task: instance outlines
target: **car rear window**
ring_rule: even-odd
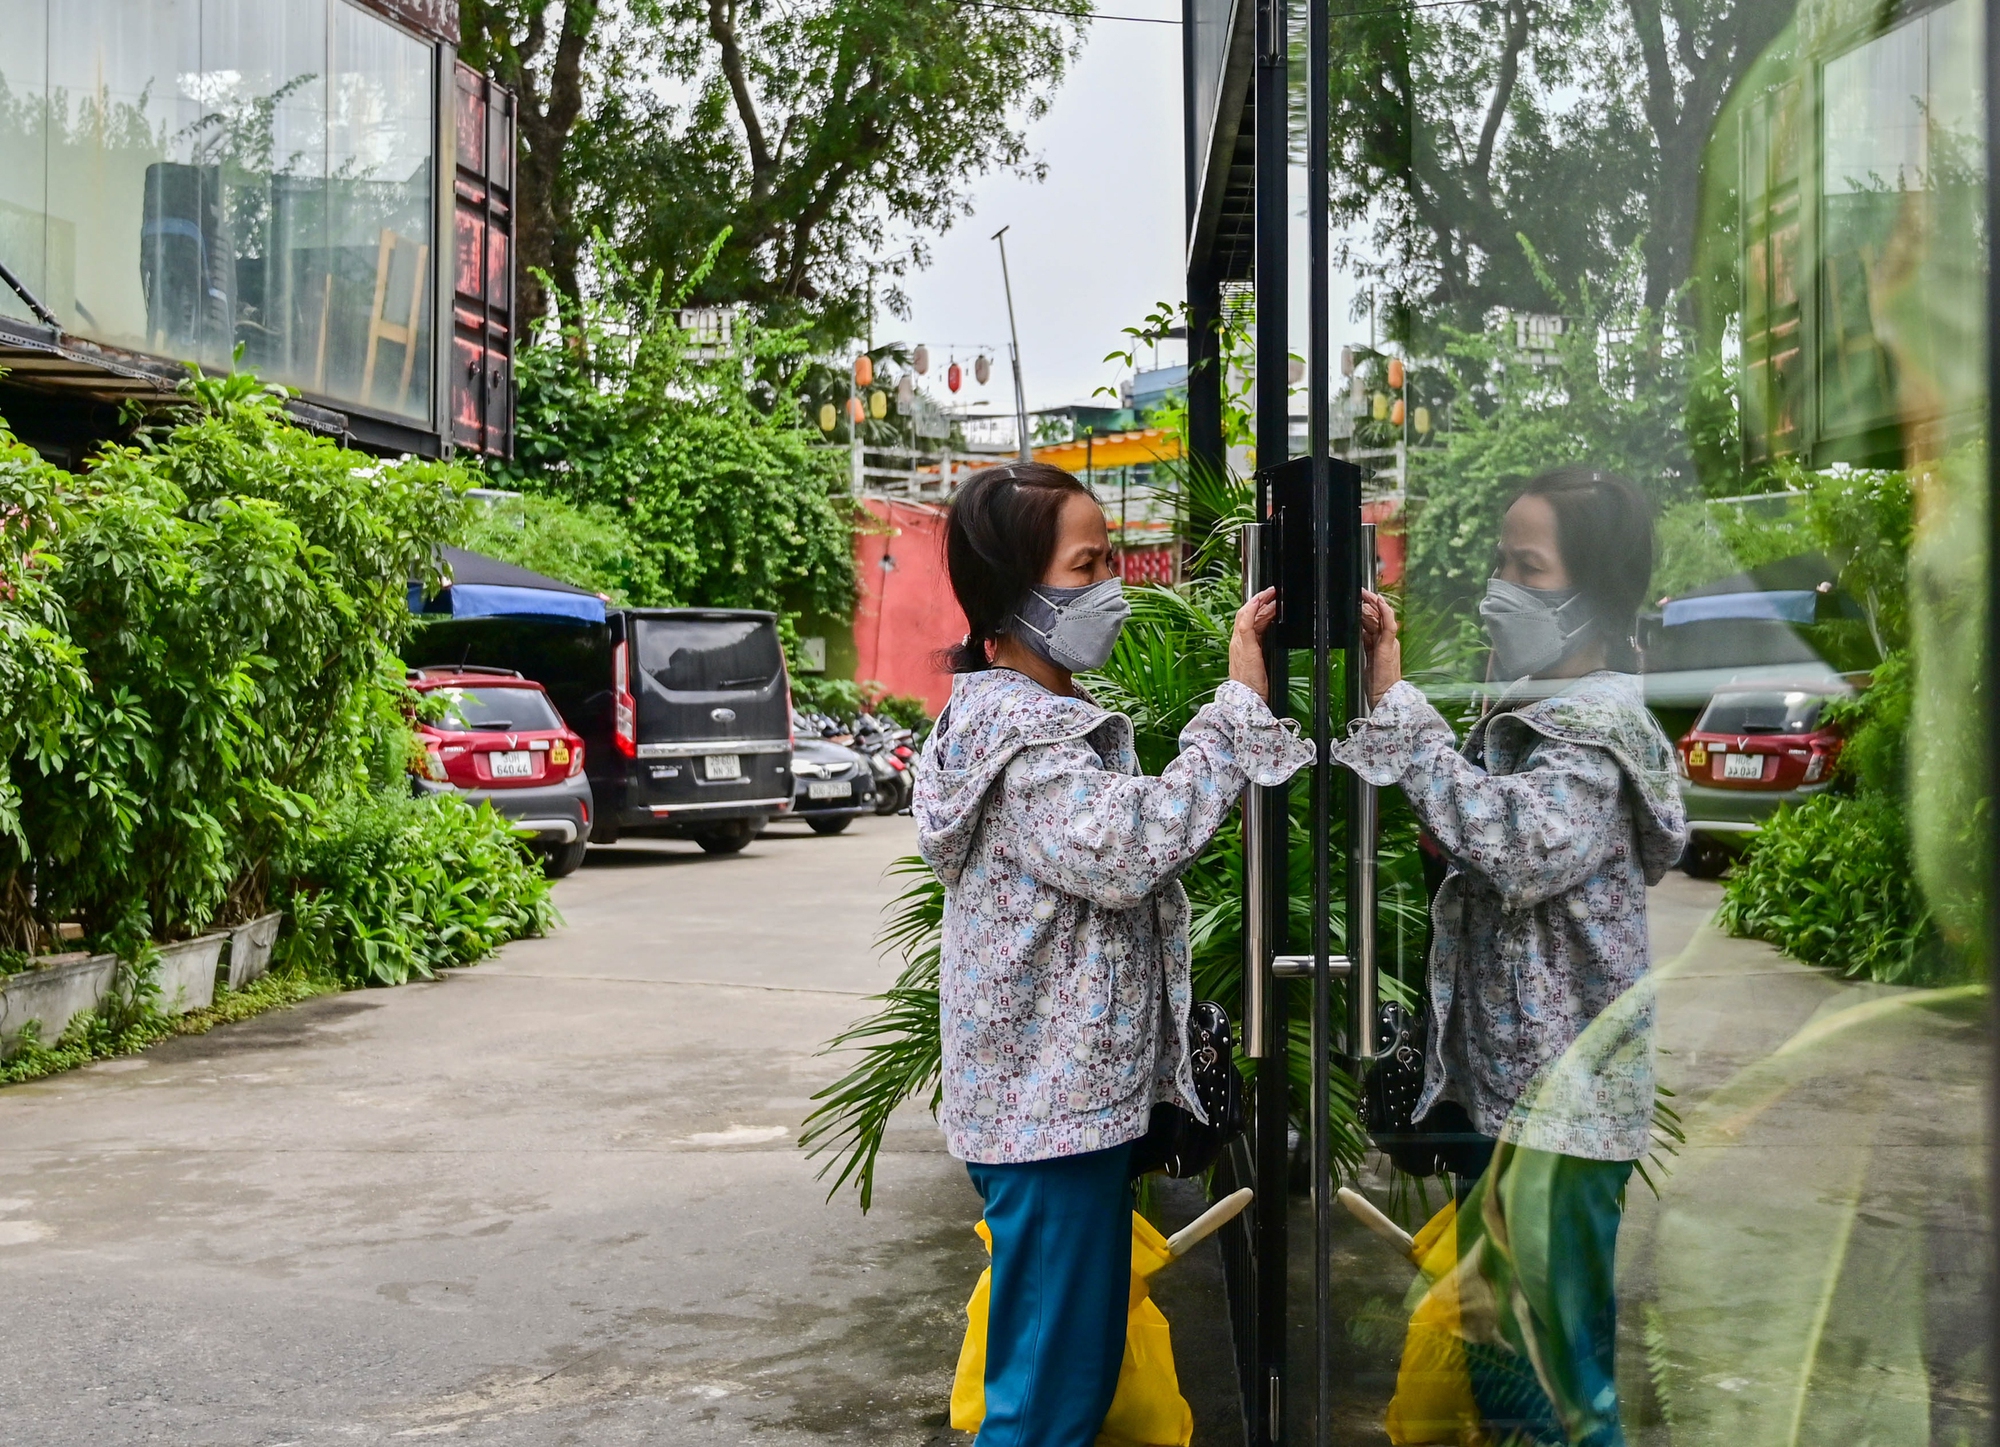
[[[434,726],[449,731],[515,731],[553,730],[563,727],[562,721],[545,695],[540,690],[505,686],[482,686],[477,688],[443,687],[430,691],[447,699],[446,713]]]
[[[721,692],[762,691],[778,677],[783,662],[774,625],[759,619],[640,620],[637,631],[638,665],[668,692]]]
[[[1713,698],[1696,725],[1697,732],[1740,735],[1809,733],[1816,729],[1829,697],[1821,693],[1771,690],[1724,693]]]

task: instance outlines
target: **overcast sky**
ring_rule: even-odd
[[[954,347],[967,370],[961,399],[1011,413],[1013,401],[1006,360],[1007,320],[994,232],[1005,224],[1029,408],[1088,401],[1095,387],[1115,384],[1123,371],[1100,359],[1126,341],[1120,329],[1140,322],[1156,302],[1182,299],[1183,206],[1180,26],[1098,20],[1090,25],[1085,50],[1027,140],[1049,171],[1040,185],[1007,174],[982,177],[973,186],[975,213],[932,241],[933,264],[904,282],[912,303],[911,318],[879,317],[876,341],[928,342],[934,359],[931,379],[942,393],[942,373]],[[1178,0],[1103,0],[1102,9],[1121,14],[1179,18]],[[993,373],[984,390],[971,382],[971,358],[981,346],[992,349]],[[1162,351],[1161,362],[1183,360],[1179,347]]]

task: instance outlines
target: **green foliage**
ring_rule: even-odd
[[[478,960],[511,939],[542,934],[557,921],[547,880],[513,833],[512,826],[483,803],[476,809],[454,795],[411,796],[406,787],[392,786],[346,798],[311,829],[291,838],[279,862],[280,903],[292,916],[292,929],[278,942],[277,957],[284,964],[353,985],[396,985]]]
[[[1859,792],[1899,802],[1905,797],[1910,720],[1914,701],[1914,679],[1909,653],[1901,651],[1892,654],[1874,670],[1869,686],[1855,698],[1837,702],[1828,706],[1823,722],[1839,729],[1845,738],[1836,772]]]
[[[1441,445],[1411,453],[1412,490],[1424,497],[1409,526],[1409,575],[1414,596],[1432,607],[1455,612],[1475,596],[1489,573],[1501,516],[1529,479],[1555,466],[1579,462],[1627,475],[1661,507],[1694,493],[1694,472],[1681,422],[1690,362],[1663,331],[1660,314],[1633,299],[1630,276],[1608,295],[1586,289],[1564,296],[1531,253],[1552,304],[1568,321],[1545,352],[1519,351],[1512,321],[1504,319],[1477,332],[1443,329],[1452,400]]]
[[[497,486],[563,500],[599,520],[619,519],[637,554],[623,584],[632,604],[816,610],[839,618],[851,613],[856,586],[845,456],[818,446],[789,392],[759,395],[752,381],[757,368],[803,355],[800,332],[742,327],[735,345],[714,357],[701,352],[679,323],[680,295],[667,296],[657,275],[626,308],[594,302],[583,305],[576,323],[520,351],[517,368],[520,389],[515,459],[486,465]]]
[[[1757,834],[1729,878],[1719,921],[1734,933],[1767,940],[1798,959],[1885,983],[1934,985],[1968,978],[1964,964],[1941,947],[1910,865],[1910,843],[1897,799],[1866,791],[1852,796],[1828,793],[1780,810]]]
[[[457,522],[459,473],[427,462],[379,463],[295,428],[252,376],[193,379],[183,413],[130,446],[107,447],[82,478],[37,470],[11,450],[5,476],[26,491],[22,525],[40,530],[17,603],[39,610],[9,637],[47,653],[48,673],[23,694],[29,705],[6,763],[20,796],[16,839],[26,855],[0,895],[4,942],[30,949],[55,920],[81,917],[95,941],[129,955],[148,940],[195,932],[227,910],[243,916],[261,909],[269,851],[322,798],[352,786],[405,730],[384,697],[396,674],[392,652],[409,623],[404,586]],[[47,736],[45,723],[67,710],[60,737]]]
[[[32,849],[22,818],[21,780],[62,764],[89,681],[76,646],[70,641],[60,593],[53,584],[61,566],[50,550],[68,519],[64,476],[15,439],[0,421],[0,518],[5,518],[8,546],[0,549],[0,697],[7,701],[0,713],[0,857],[12,864],[26,860]],[[0,947],[33,949],[33,933],[22,934],[23,885],[11,871],[13,897],[0,902]]]
[[[464,57],[516,89],[522,101],[521,240],[528,314],[541,316],[546,271],[567,305],[590,286],[580,255],[594,229],[617,238],[644,280],[685,274],[719,232],[731,235],[696,301],[749,302],[790,319],[809,319],[823,343],[834,346],[866,331],[871,297],[898,305],[893,280],[926,259],[926,243],[963,215],[972,178],[996,169],[1040,175],[1025,136],[1080,46],[1086,0],[1046,0],[1029,7],[963,5],[953,0],[836,0],[808,7],[742,4],[737,0],[575,0],[556,19],[548,0],[463,0]]]
[[[644,555],[618,510],[599,504],[575,504],[558,497],[536,495],[501,498],[467,509],[467,519],[455,542],[464,548],[520,566],[607,596],[613,606],[629,606],[645,594],[646,572]]]

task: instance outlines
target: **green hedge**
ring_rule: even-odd
[[[412,797],[405,788],[390,786],[343,801],[312,829],[295,836],[279,859],[280,903],[291,913],[291,927],[278,946],[279,962],[356,985],[394,985],[479,959],[510,939],[543,933],[556,921],[547,880],[516,842],[511,825],[483,804],[476,809],[454,795]]]
[[[1909,839],[1900,807],[1891,795],[1865,793],[1849,796],[1826,794],[1780,810],[1756,836],[1727,879],[1720,922],[1734,933],[1766,940],[1803,962],[1886,983],[1937,984],[1959,980],[1963,967],[1942,944],[1912,871]]]

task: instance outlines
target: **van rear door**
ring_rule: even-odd
[[[791,798],[788,687],[774,613],[712,610],[635,610],[630,614],[632,690],[637,704],[637,764],[634,794],[628,801],[661,820],[699,821],[775,812]]]

